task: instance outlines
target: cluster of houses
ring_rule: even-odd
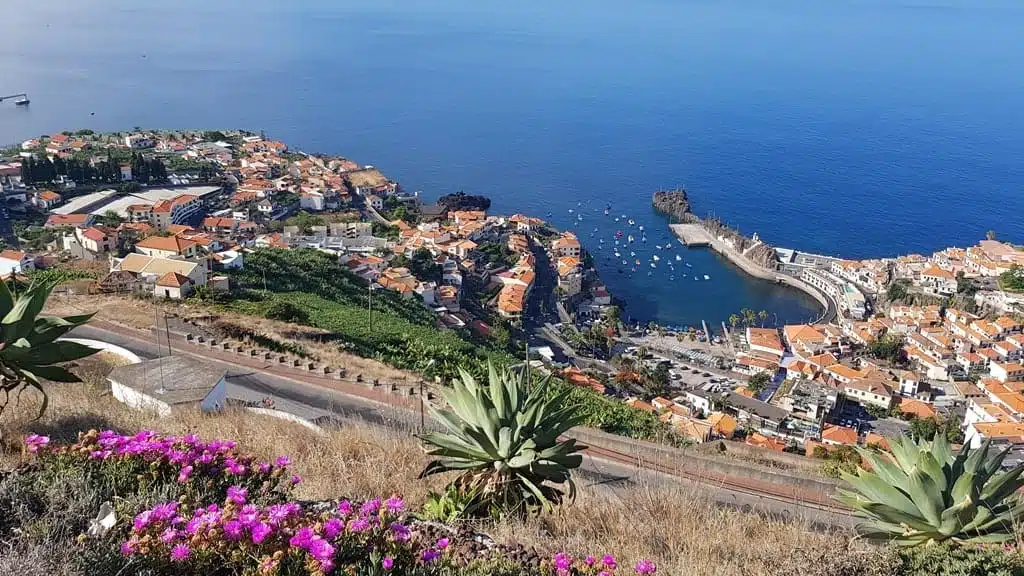
[[[710,420],[717,411],[734,419],[729,421],[747,432],[747,442],[779,451],[797,444],[810,454],[818,446],[885,444],[885,439],[876,432],[865,430],[855,421],[844,421],[841,406],[851,403],[908,419],[936,417],[956,407],[966,409],[962,427],[968,442],[976,445],[989,438],[999,443],[1024,444],[1024,324],[1008,315],[987,320],[955,309],[942,310],[937,306],[893,306],[888,316],[862,321],[843,319],[839,324],[787,325],[779,329],[747,327],[744,347],[737,354],[733,371],[749,377],[764,372],[771,383],[757,395],[743,386],[731,391],[715,384],[688,390],[670,400],[660,397],[648,402],[637,399],[627,400],[632,406],[658,413],[664,421],[674,423],[683,434],[697,441],[730,437]],[[896,369],[866,355],[866,347],[883,337],[899,336],[910,365]],[[593,387],[593,383],[582,381],[578,384]]]

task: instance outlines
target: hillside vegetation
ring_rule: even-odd
[[[489,357],[506,364],[511,358],[484,340],[473,340],[468,332],[440,331],[436,328],[437,316],[414,297],[407,299],[390,290],[374,290],[371,315],[368,284],[328,255],[314,250],[293,250],[261,249],[247,257],[245,269],[231,274],[236,287],[231,300],[224,305],[229,310],[260,316],[271,316],[285,302],[301,312],[293,321],[329,331],[336,342],[357,355],[375,358],[402,369],[425,370],[430,360],[435,360],[433,374],[447,378],[455,375],[457,366],[483,365]]]

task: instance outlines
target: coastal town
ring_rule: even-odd
[[[710,247],[752,275],[805,291],[821,303],[822,315],[813,322],[765,327],[766,315],[735,315],[716,328],[673,330],[654,325],[629,327],[620,320],[624,303],[613,300],[581,238],[531,214],[490,215],[488,198],[458,193],[428,204],[374,167],[336,156],[306,154],[261,134],[233,131],[134,131],[103,135],[84,130],[31,139],[0,153],[5,211],[6,248],[0,254],[0,275],[18,282],[48,276],[82,297],[105,295],[172,302],[200,300],[239,290],[234,281],[266,251],[314,251],[328,256],[366,289],[371,331],[373,292],[386,291],[434,316],[434,329],[482,341],[585,390],[657,417],[684,444],[723,440],[830,461],[847,446],[886,446],[893,436],[941,432],[975,447],[987,439],[1021,448],[1011,460],[1024,460],[1024,250],[992,235],[970,247],[949,247],[934,253],[854,261],[772,247],[756,236],[746,238],[716,222],[693,217],[680,190],[670,212],[680,251]]]

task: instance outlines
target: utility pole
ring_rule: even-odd
[[[424,373],[420,381],[420,432],[421,434],[425,432],[425,397],[424,390],[427,373],[436,362],[436,359],[431,359],[428,363],[424,370]]]
[[[369,330],[372,334],[372,301],[373,283],[371,282],[368,286],[368,324]]]
[[[525,342],[525,360],[526,382],[528,386],[530,383],[530,369],[529,346],[529,342],[527,339]]]
[[[171,342],[170,338],[169,325],[167,319],[167,315],[164,311],[164,321],[166,337],[168,349],[168,356],[172,356],[173,352],[171,348]]]

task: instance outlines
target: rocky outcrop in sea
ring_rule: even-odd
[[[679,188],[675,190],[665,191],[659,191],[654,194],[652,199],[652,203],[655,209],[667,215],[681,223],[687,223],[698,222],[699,220],[690,210],[690,205],[685,190]]]

